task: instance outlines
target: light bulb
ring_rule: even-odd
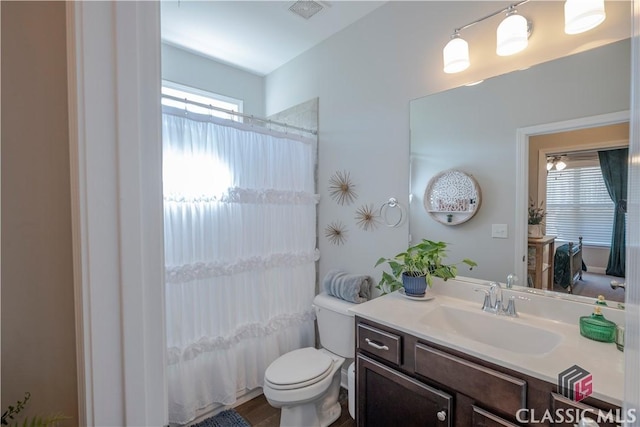
[[[528,21],[522,16],[511,12],[500,24],[497,29],[497,40],[496,53],[500,56],[508,56],[519,52],[526,48],[528,44]]]
[[[566,168],[566,164],[561,160],[560,160],[555,164],[556,170],[561,171]]]
[[[546,165],[547,172],[548,171],[549,171],[553,168],[553,164],[554,165],[552,161],[548,161]]]
[[[578,34],[594,28],[604,21],[606,17],[604,0],[567,0],[564,7],[565,13],[565,34]]]
[[[468,43],[456,33],[452,37],[443,50],[444,70],[445,73],[455,73],[460,72],[468,68],[470,64],[469,55]]]

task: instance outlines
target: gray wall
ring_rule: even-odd
[[[2,190],[2,248],[2,299],[1,316],[2,332],[2,409],[22,398],[29,391],[32,397],[25,413],[44,416],[60,412],[71,418],[64,425],[77,425],[77,388],[71,224],[69,149],[67,105],[66,22],[64,2],[1,2],[2,27],[2,118]]]
[[[244,100],[244,113],[261,117],[265,117],[264,104],[264,78],[260,76],[226,65],[203,56],[197,55],[170,45],[162,44],[162,78],[174,82],[234,98]]]
[[[380,256],[392,256],[407,247],[408,227],[406,222],[396,229],[382,225],[372,232],[359,229],[354,218],[356,209],[365,204],[372,204],[376,209],[391,197],[396,197],[406,209],[408,204],[409,174],[409,101],[414,99],[491,76],[501,74],[597,46],[606,38],[608,42],[630,37],[630,27],[613,20],[617,13],[627,14],[622,22],[629,22],[629,4],[615,2],[607,4],[608,19],[598,30],[571,37],[562,32],[562,2],[531,2],[522,7],[522,13],[535,21],[535,27],[528,50],[511,57],[496,57],[495,52],[495,20],[473,28],[469,33],[472,66],[463,73],[448,75],[442,72],[442,49],[448,40],[452,29],[492,12],[505,3],[487,2],[389,2],[342,31],[301,55],[267,76],[265,84],[266,114],[272,113],[315,97],[319,97],[319,189],[321,196],[319,215],[320,276],[333,268],[341,268],[354,273],[368,273],[379,279],[381,268],[374,269],[373,264]],[[351,206],[339,206],[329,197],[328,180],[338,170],[349,171],[359,197]],[[324,228],[333,221],[342,221],[348,229],[347,241],[341,246],[331,245],[324,236]]]

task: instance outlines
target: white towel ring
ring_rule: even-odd
[[[399,226],[403,219],[405,214],[404,209],[397,200],[396,198],[391,197],[388,201],[382,204],[379,210],[379,215],[387,226],[391,228],[395,228]],[[389,209],[395,209],[398,208],[399,217],[397,221],[389,220],[388,215]]]

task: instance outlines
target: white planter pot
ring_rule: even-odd
[[[543,229],[542,224],[537,224],[533,225],[528,225],[528,237],[535,238],[539,238],[543,237]]]

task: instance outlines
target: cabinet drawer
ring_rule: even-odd
[[[473,427],[518,427],[517,425],[510,422],[500,417],[474,405],[473,407],[472,424]]]
[[[401,336],[383,331],[368,325],[359,323],[357,327],[357,344],[358,348],[365,352],[376,356],[397,365],[401,365]]]
[[[621,417],[623,412],[614,410],[601,410],[583,403],[574,401],[556,393],[551,393],[551,408],[552,414],[561,414],[564,416],[556,418],[556,422],[551,425],[556,426],[575,426],[583,415],[596,421],[602,427],[610,427],[619,426],[621,422],[615,422],[617,417]],[[600,419],[598,416],[600,411]]]
[[[428,346],[419,342],[415,347],[415,372],[422,376],[435,381],[472,398],[486,406],[508,415],[514,417],[519,409],[526,407],[526,397],[527,385],[526,381],[502,373],[465,360]]]

